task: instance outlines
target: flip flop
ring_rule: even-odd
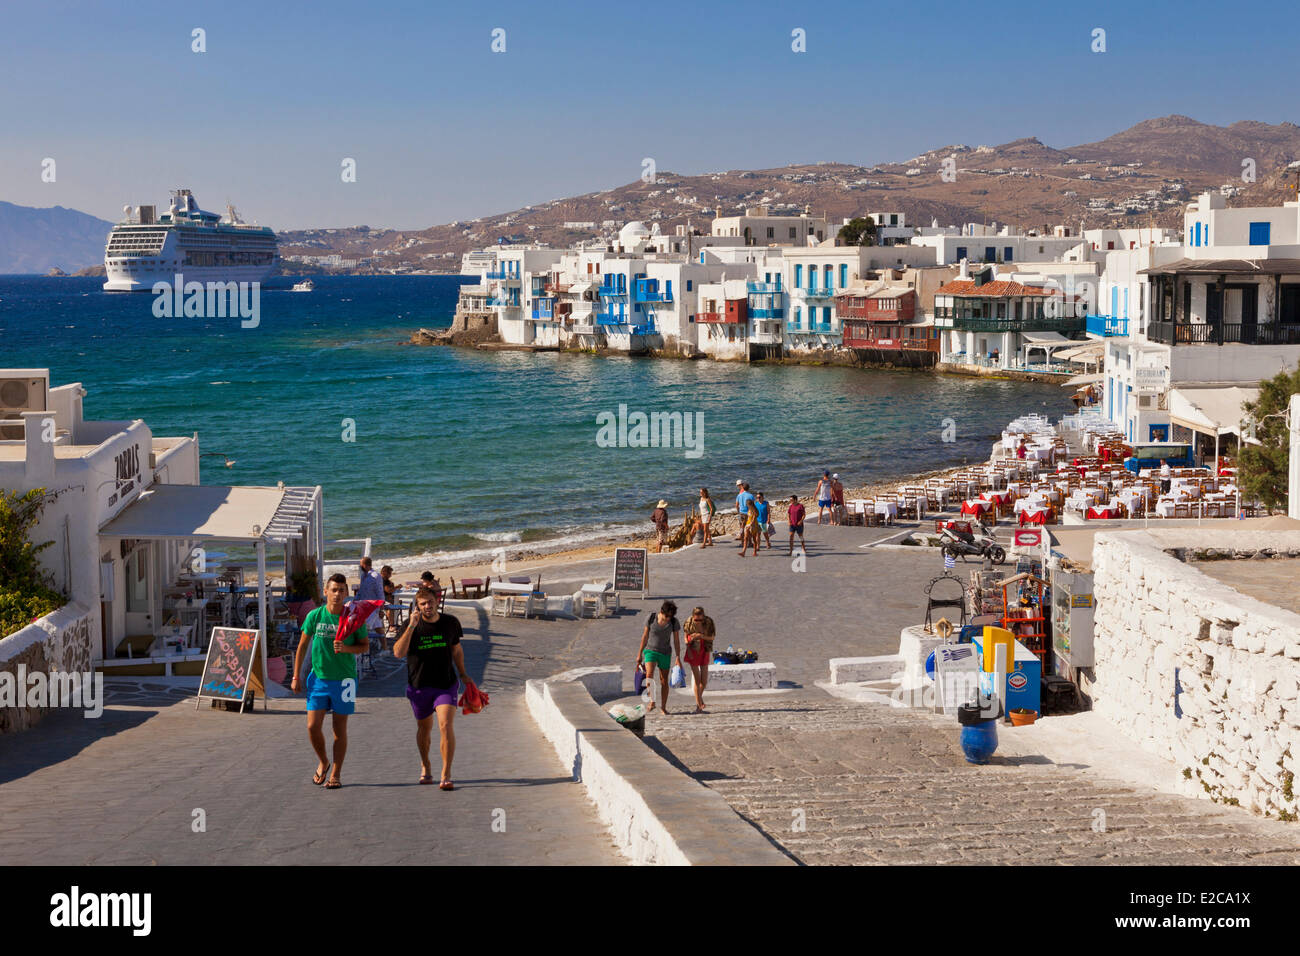
[[[338,780],[330,779],[325,785],[325,789],[338,789],[343,786],[342,782]]]
[[[429,774],[422,774],[418,782],[422,785],[431,785],[434,781],[431,773]]]
[[[319,773],[314,774],[312,780],[313,784],[319,786],[324,784],[329,776],[332,764],[328,764],[323,774]]]
[[[439,785],[440,790],[450,791],[455,789],[453,782],[450,780],[442,780]]]

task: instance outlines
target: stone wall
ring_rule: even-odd
[[[92,611],[77,603],[70,603],[0,641],[0,671],[17,675],[19,665],[25,665],[26,674],[42,673],[48,675],[58,671],[82,674],[91,673],[91,640],[94,633]],[[28,707],[24,696],[17,707],[0,707],[0,734],[23,731],[34,725],[43,717],[47,707]]]
[[[1252,554],[1255,561],[1300,550],[1300,532],[1212,531],[1190,527],[1155,531],[1102,533],[1096,537],[1093,556],[1096,602],[1093,707],[1148,751],[1174,762],[1186,793],[1249,807],[1264,814],[1295,820],[1297,805],[1293,784],[1300,747],[1300,708],[1296,705],[1300,670],[1300,615],[1256,600],[1204,574],[1177,557]]]

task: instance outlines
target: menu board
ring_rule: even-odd
[[[644,597],[648,589],[648,549],[624,548],[617,548],[615,554],[614,591],[639,591]]]
[[[197,697],[241,702],[241,711],[255,678],[260,678],[260,674],[255,674],[255,667],[261,656],[257,654],[259,630],[215,627],[212,631]]]

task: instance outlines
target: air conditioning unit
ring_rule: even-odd
[[[23,440],[25,435],[21,413],[31,411],[45,411],[48,407],[49,369],[10,369],[0,371],[0,440]]]

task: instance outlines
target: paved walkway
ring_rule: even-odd
[[[492,694],[492,704],[481,714],[456,717],[458,749],[452,773],[459,789],[450,793],[417,784],[419,765],[401,663],[380,660],[381,679],[362,682],[340,791],[327,791],[309,782],[316,763],[307,741],[302,697],[271,701],[269,711],[242,715],[171,701],[163,684],[122,689],[98,721],[74,713],[54,713],[27,734],[0,737],[0,861],[7,864],[368,864],[372,863],[615,864],[624,862],[579,784],[573,783],[524,708],[521,681],[556,669],[491,629],[475,638],[473,616],[463,616],[469,672]],[[207,832],[193,833],[194,809],[205,811]]]

